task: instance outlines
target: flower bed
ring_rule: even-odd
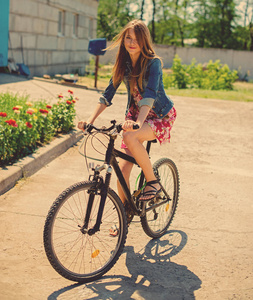
[[[58,94],[58,102],[52,105],[43,101],[29,102],[27,97],[21,97],[7,93],[0,94],[0,165],[3,166],[12,163],[25,156],[34,152],[37,147],[51,141],[53,137],[60,133],[66,133],[74,128],[74,119],[76,114],[75,109],[75,103],[77,99],[73,97],[73,93],[70,89],[66,98]]]

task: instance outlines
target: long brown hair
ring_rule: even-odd
[[[114,87],[123,81],[125,71],[126,67],[126,63],[129,59],[129,55],[124,45],[124,40],[127,33],[129,29],[133,29],[138,43],[141,49],[141,53],[139,58],[136,64],[131,73],[130,80],[130,90],[132,94],[133,89],[136,79],[140,88],[143,89],[142,84],[143,77],[144,77],[148,61],[151,59],[156,57],[160,59],[156,54],[153,48],[150,34],[149,30],[145,24],[140,20],[133,20],[128,23],[114,39],[113,44],[106,49],[112,49],[119,45],[119,50],[118,50],[115,63],[113,69],[113,74],[112,78]]]

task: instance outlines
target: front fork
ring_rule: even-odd
[[[106,199],[107,197],[109,187],[112,173],[112,169],[110,165],[108,165],[104,164],[104,165],[95,169],[94,170],[93,180],[94,184],[90,189],[88,192],[89,194],[88,204],[83,227],[80,229],[83,234],[87,233],[90,235],[92,235],[99,231]],[[101,196],[97,217],[96,222],[93,228],[88,229],[88,226],[91,213],[93,204],[94,203],[95,195],[99,194],[99,190],[100,192],[100,196]],[[105,182],[104,182],[102,177],[98,175],[100,174],[100,173],[103,169],[107,169],[105,177]]]

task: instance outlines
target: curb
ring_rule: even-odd
[[[78,88],[93,91],[95,91],[99,93],[102,93],[106,90],[104,89],[95,88],[87,87],[87,86],[74,83],[66,82],[60,82],[60,81],[56,79],[57,80],[51,79],[46,79],[38,77],[32,77],[31,79],[48,83],[56,84],[70,87],[74,88]],[[126,95],[127,93],[128,92],[122,91],[123,92],[116,91],[117,94],[122,94]]]
[[[48,144],[39,148],[36,152],[20,160],[16,163],[14,165],[3,168],[1,168],[0,173],[0,196],[6,192],[15,186],[16,182],[22,178],[31,176],[47,164],[62,154],[81,139],[83,135],[81,131],[72,130],[69,134],[61,135]]]
[[[104,92],[104,89],[92,88],[88,87],[84,85],[82,85],[75,83],[68,82],[62,81],[60,81],[56,79],[46,79],[38,77],[32,77],[33,80],[42,81],[42,82],[51,83],[55,84],[62,85],[74,88],[78,88],[82,89],[95,91],[100,92]]]

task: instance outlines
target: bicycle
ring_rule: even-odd
[[[98,128],[90,124],[86,130],[86,135],[92,136],[99,132],[107,136],[109,140],[106,151],[103,165],[94,167],[88,181],[82,181],[71,186],[61,193],[51,206],[47,216],[44,228],[44,246],[47,257],[52,266],[59,274],[67,279],[81,283],[87,283],[98,279],[112,268],[122,253],[125,243],[129,224],[134,216],[139,216],[144,232],[152,238],[158,238],[164,234],[171,223],[177,207],[179,192],[179,176],[177,168],[173,161],[167,158],[160,158],[153,165],[154,172],[160,183],[162,191],[155,199],[145,202],[138,200],[145,185],[145,179],[142,170],[138,179],[138,189],[131,193],[120,169],[116,158],[120,157],[137,165],[134,158],[114,148],[116,139],[123,127],[115,121],[111,121],[112,125],[107,128]],[[109,187],[113,168],[124,192],[126,200],[125,208],[116,192]],[[109,230],[112,225],[117,227],[118,235],[114,237],[109,234]],[[146,149],[149,155],[152,142],[156,141],[147,141]],[[103,170],[107,171],[104,176],[100,175]]]

